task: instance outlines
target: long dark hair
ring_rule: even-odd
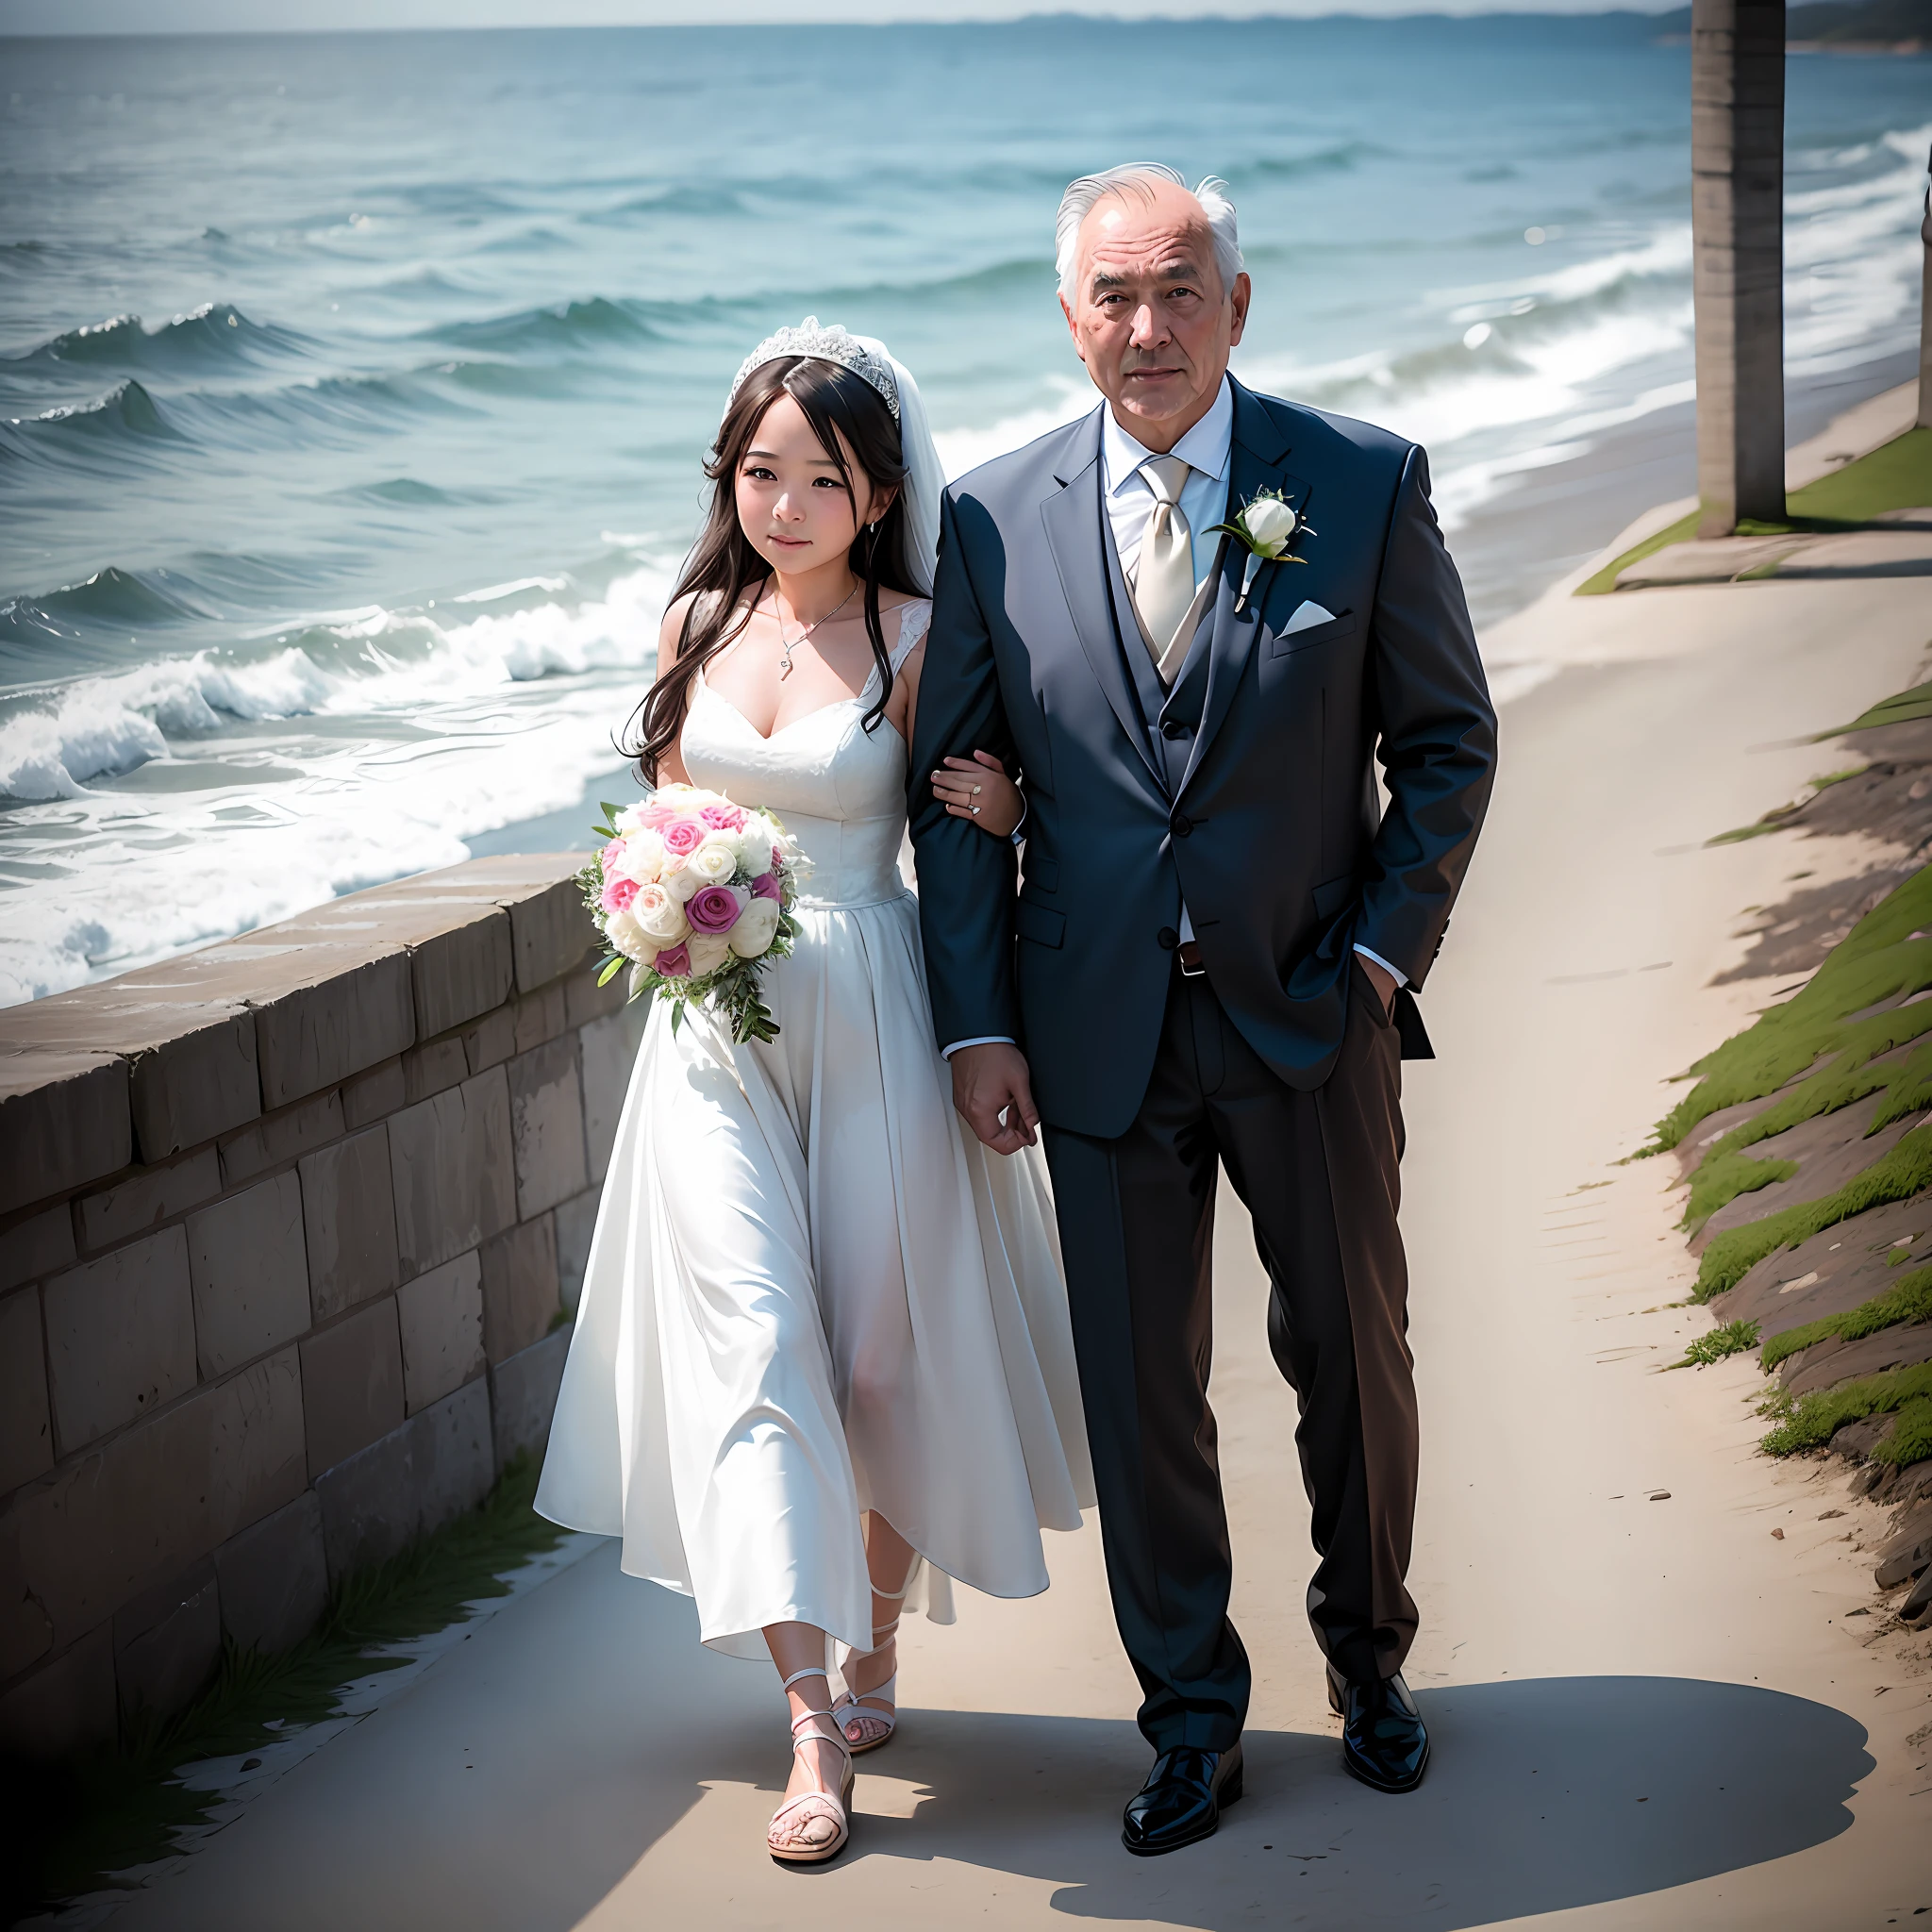
[[[782,357],[761,365],[749,375],[729,407],[703,468],[713,488],[705,524],[679,576],[673,601],[694,592],[682,622],[676,659],[654,683],[632,716],[636,730],[621,748],[637,761],[644,783],[655,786],[660,760],[677,741],[688,708],[691,682],[703,666],[743,631],[773,570],[743,534],[734,499],[738,469],[767,409],[784,393],[796,400],[824,449],[836,465],[856,508],[858,500],[841,435],[876,491],[895,486],[893,501],[874,527],[859,527],[848,557],[849,568],[864,582],[863,619],[882,684],[878,700],[862,720],[865,730],[874,730],[885,711],[894,682],[878,608],[881,590],[923,595],[911,566],[903,485],[907,475],[898,425],[881,394],[866,379],[837,363],[815,358]]]

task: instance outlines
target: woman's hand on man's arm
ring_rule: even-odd
[[[970,820],[977,828],[998,837],[1010,838],[1024,815],[1024,800],[1015,781],[1008,776],[1003,762],[991,753],[979,749],[971,759],[948,756],[943,760],[943,769],[932,773],[932,791],[950,815]]]

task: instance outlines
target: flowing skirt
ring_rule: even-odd
[[[1040,1151],[991,1156],[959,1124],[932,1033],[912,895],[868,906],[798,908],[805,932],[763,983],[781,1034],[773,1044],[736,1045],[708,1015],[690,1009],[675,1033],[663,1004],[650,1013],[613,1149],[536,1507],[568,1526],[624,1538],[623,1569],[694,1596],[704,1642],[734,1656],[764,1657],[763,1625],[803,1620],[859,1651],[870,1646],[872,1607],[858,1517],[876,1509],[925,1559],[909,1605],[950,1622],[949,1577],[996,1596],[1030,1596],[1048,1586],[1039,1530],[1076,1528],[1092,1486],[1052,1203]]]

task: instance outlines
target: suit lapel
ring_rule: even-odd
[[[1042,504],[1041,513],[1082,651],[1138,757],[1164,795],[1165,787],[1154,761],[1138,703],[1129,686],[1113,619],[1107,557],[1103,547],[1099,411],[1077,426],[1055,475],[1063,487]]]
[[[1208,679],[1202,718],[1180,789],[1192,779],[1230,710],[1260,627],[1259,617],[1274,577],[1292,564],[1263,565],[1247,607],[1238,617],[1234,610],[1249,552],[1232,540],[1225,546],[1215,604],[1209,616]],[[1235,406],[1227,513],[1230,520],[1261,490],[1278,491],[1298,514],[1305,514],[1312,492],[1309,484],[1284,468],[1290,447],[1271,416],[1254,395],[1231,378]]]

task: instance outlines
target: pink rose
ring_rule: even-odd
[[[681,941],[677,945],[659,951],[655,961],[656,971],[667,977],[686,977],[691,974],[691,961],[687,943]]]
[[[678,816],[677,808],[656,800],[635,808],[638,825],[642,828],[660,829]]]
[[[628,910],[640,889],[637,882],[620,874],[606,877],[601,897],[601,904],[607,912],[619,912]]]
[[[608,874],[621,857],[624,850],[624,841],[621,837],[608,841],[599,854],[599,859],[602,869]]]
[[[705,805],[699,815],[706,825],[713,829],[737,830],[745,823],[747,814],[741,808],[732,805]]]
[[[708,829],[698,819],[679,817],[665,824],[662,829],[662,837],[667,852],[680,859],[688,858],[702,842]]]
[[[694,931],[717,935],[727,933],[737,922],[742,903],[735,890],[724,885],[711,885],[703,888],[685,904],[685,915]]]
[[[782,901],[781,886],[776,871],[768,872],[753,881],[749,890],[754,898]]]

